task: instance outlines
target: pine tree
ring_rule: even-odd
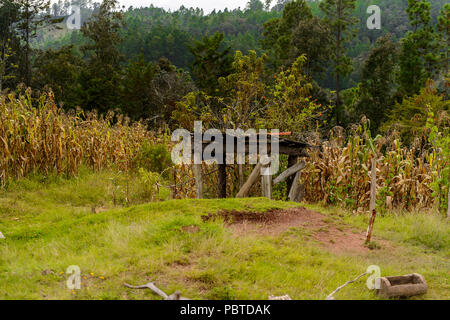
[[[32,76],[31,71],[31,58],[32,52],[31,41],[35,38],[40,27],[50,23],[50,16],[45,13],[50,8],[50,0],[17,0],[16,2],[19,7],[17,28],[22,44],[22,48],[23,60],[21,73],[22,79],[27,86],[31,85]]]
[[[82,51],[88,59],[87,66],[82,71],[79,78],[80,89],[79,91],[80,103],[84,108],[91,109],[95,109],[100,112],[105,112],[108,110],[120,107],[120,86],[122,70],[121,62],[123,58],[118,48],[121,41],[120,30],[123,25],[123,13],[116,10],[118,1],[114,0],[104,0],[99,9],[98,13],[94,14],[91,19],[82,26],[81,31],[84,36],[89,39],[89,42],[81,47]]]
[[[0,11],[0,93],[2,92],[5,82],[16,77],[15,72],[17,69],[17,60],[18,56],[15,49],[19,43],[17,36],[14,32],[12,24],[17,23],[18,15],[18,7],[16,3],[12,1],[6,0],[1,2]]]
[[[281,18],[268,21],[264,26],[263,40],[262,42],[263,48],[267,50],[271,59],[271,63],[276,70],[281,66],[286,66],[292,64],[299,55],[293,56],[292,45],[293,33],[300,23],[309,21],[313,16],[310,8],[305,0],[295,0],[284,5],[283,13]]]
[[[338,126],[341,122],[340,116],[341,110],[341,103],[340,94],[342,77],[344,77],[351,73],[352,69],[352,61],[347,55],[347,50],[346,45],[350,40],[356,36],[356,31],[353,26],[359,21],[352,15],[356,7],[356,0],[325,0],[320,3],[319,7],[325,16],[324,19],[328,25],[332,33],[331,48],[331,59],[333,63],[333,69],[335,77],[336,100],[335,113],[336,123]]]
[[[224,37],[224,33],[216,33],[212,36],[206,36],[200,41],[196,41],[193,46],[190,46],[189,48],[194,57],[193,68],[193,74],[199,88],[204,91],[209,95],[217,96],[216,95],[224,94],[219,90],[218,79],[222,77],[227,77],[232,71],[232,65],[233,59],[231,55],[230,56],[231,47],[227,47],[222,50],[221,48]]]
[[[398,78],[400,86],[400,93],[403,95],[411,95],[419,93],[420,89],[424,87],[427,79],[433,77],[437,73],[439,66],[439,53],[438,55],[439,44],[438,37],[434,29],[431,25],[431,7],[429,2],[425,0],[408,0],[408,6],[407,11],[411,25],[413,30],[408,33],[402,41],[402,50],[400,56],[400,70]]]
[[[445,76],[448,76],[449,69],[448,68],[449,57],[450,43],[450,4],[448,3],[443,6],[441,11],[441,15],[438,17],[438,21],[437,28],[440,34],[442,50],[441,57],[442,63],[444,68]]]
[[[394,76],[398,52],[397,54],[396,44],[392,41],[390,33],[385,36],[381,37],[377,40],[376,47],[372,49],[364,63],[362,70],[362,81],[360,85],[360,97],[357,105],[358,109],[358,113],[367,116],[371,121],[371,130],[375,133],[378,128],[388,115],[390,106],[393,104],[394,86]]]

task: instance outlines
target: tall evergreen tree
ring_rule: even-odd
[[[262,43],[264,49],[268,52],[271,59],[271,63],[275,68],[288,65],[295,61],[298,56],[299,55],[293,56],[292,45],[293,35],[294,29],[298,27],[300,23],[309,21],[313,16],[310,8],[305,0],[295,0],[284,5],[283,13],[281,18],[273,19],[267,22],[264,26],[263,40]]]
[[[24,81],[27,86],[31,85],[32,76],[31,71],[31,61],[32,49],[31,42],[37,35],[38,29],[46,24],[50,23],[50,16],[46,12],[50,6],[50,0],[16,0],[19,7],[17,28],[22,44],[23,63],[21,65],[21,80]]]
[[[224,33],[216,33],[212,36],[206,36],[200,41],[196,41],[193,46],[190,46],[189,48],[194,57],[193,68],[193,74],[199,88],[204,91],[209,95],[218,95],[222,94],[219,89],[218,79],[221,77],[227,77],[232,71],[232,65],[233,59],[230,53],[231,47],[222,48],[223,45]]]
[[[116,10],[118,4],[117,0],[104,0],[99,9],[98,13],[94,14],[91,19],[82,26],[81,31],[84,36],[89,39],[89,42],[81,47],[82,51],[88,59],[87,66],[82,71],[79,78],[80,88],[79,93],[80,103],[84,108],[97,110],[101,112],[120,107],[120,86],[122,70],[121,62],[123,59],[118,47],[122,39],[120,34],[120,30],[123,25],[123,13]]]
[[[371,121],[371,128],[374,133],[388,115],[389,107],[393,104],[394,86],[394,77],[397,58],[397,53],[396,44],[392,41],[390,33],[385,36],[381,37],[377,40],[376,47],[372,49],[364,63],[362,71],[362,81],[360,85],[360,97],[357,105],[359,114],[365,114]]]
[[[351,73],[352,69],[352,61],[347,55],[347,48],[346,46],[350,40],[356,36],[356,32],[354,25],[359,21],[352,15],[356,7],[356,0],[325,0],[320,3],[319,7],[325,16],[324,19],[329,26],[332,35],[331,46],[331,59],[333,63],[333,69],[335,77],[336,101],[335,112],[336,124],[340,124],[341,103],[340,94],[342,77],[344,77]]]
[[[441,15],[438,17],[438,21],[437,28],[440,34],[442,48],[442,52],[441,56],[442,64],[444,68],[444,75],[448,77],[449,68],[448,70],[450,43],[450,4],[448,3],[443,6],[441,11]]]
[[[17,68],[17,60],[18,56],[17,54],[19,41],[13,29],[13,24],[17,23],[18,15],[18,8],[17,3],[9,0],[2,0],[0,8],[0,93],[2,92],[5,83],[9,80],[15,78],[15,72]]]
[[[305,53],[307,59],[303,67],[306,75],[309,76],[315,76],[322,75],[325,70],[330,57],[330,31],[328,25],[321,19],[317,17],[313,17],[310,19],[300,21],[293,31],[291,43],[291,54],[293,60]]]
[[[408,6],[407,11],[411,25],[413,30],[407,33],[406,37],[402,41],[402,50],[400,56],[400,69],[398,77],[398,81],[400,85],[400,91],[402,95],[411,95],[419,93],[420,89],[424,87],[427,79],[432,77],[436,74],[439,64],[439,53],[438,55],[439,44],[437,35],[434,29],[431,25],[431,7],[430,2],[423,0],[408,0]]]
[[[84,61],[74,53],[74,49],[73,46],[66,46],[58,49],[49,49],[38,53],[34,59],[33,66],[33,76],[32,83],[34,89],[52,89],[54,93],[56,101],[62,106],[68,109],[76,107],[77,96],[76,87],[77,78],[81,69],[84,65]]]

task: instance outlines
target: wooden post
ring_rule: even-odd
[[[371,212],[376,209],[376,162],[375,155],[372,159],[371,179],[370,201],[370,212]]]
[[[261,180],[262,196],[267,198],[272,199],[272,175],[261,175]],[[267,168],[271,165],[270,164],[264,166],[263,169],[269,170],[271,170]]]
[[[369,224],[366,235],[366,244],[370,244],[376,213],[376,163],[375,154],[372,159],[371,180],[371,190],[370,207],[371,217],[369,223]]]
[[[370,244],[373,228],[374,223],[376,215],[376,211],[375,208],[372,212],[371,218],[370,219],[369,224],[366,235],[366,244]]]
[[[288,199],[291,201],[297,201],[297,198],[301,190],[300,180],[301,174],[301,170],[296,173],[296,174],[289,193]]]
[[[243,164],[238,164],[239,183],[239,189],[241,189],[244,184],[244,171]]]
[[[250,191],[252,186],[255,184],[259,177],[261,172],[261,167],[262,167],[261,163],[258,163],[255,167],[245,183],[236,196],[238,198],[242,198],[247,197]]]
[[[286,181],[287,185],[286,195],[286,199],[289,199],[289,195],[294,179],[295,176],[293,175],[291,176],[289,176]],[[288,168],[290,168],[295,165],[298,161],[298,157],[293,155],[289,155],[288,158]]]
[[[219,198],[226,198],[227,184],[226,177],[227,179],[226,170],[226,165],[225,163],[223,164],[219,164],[218,167],[219,174],[218,181],[218,186]]]
[[[203,198],[203,194],[202,189],[203,191],[202,174],[202,165],[200,164],[194,164],[193,166],[193,170],[195,179],[196,193],[196,197],[197,199],[201,199]]]

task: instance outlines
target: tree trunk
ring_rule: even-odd
[[[336,105],[335,109],[336,123],[338,126],[341,125],[340,116],[340,78],[339,74],[336,74]]]

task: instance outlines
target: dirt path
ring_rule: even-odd
[[[256,212],[223,211],[216,214],[203,217],[206,220],[213,219],[218,217],[222,218],[238,237],[248,234],[267,235],[280,235],[292,228],[300,228],[306,231],[310,239],[317,241],[322,246],[334,253],[350,252],[361,253],[367,253],[371,250],[364,245],[365,239],[365,232],[351,226],[345,224],[337,223],[332,218],[314,211],[309,210],[305,208],[294,208],[285,210],[272,210],[262,213]],[[383,248],[393,247],[389,242],[375,238],[375,241]]]

